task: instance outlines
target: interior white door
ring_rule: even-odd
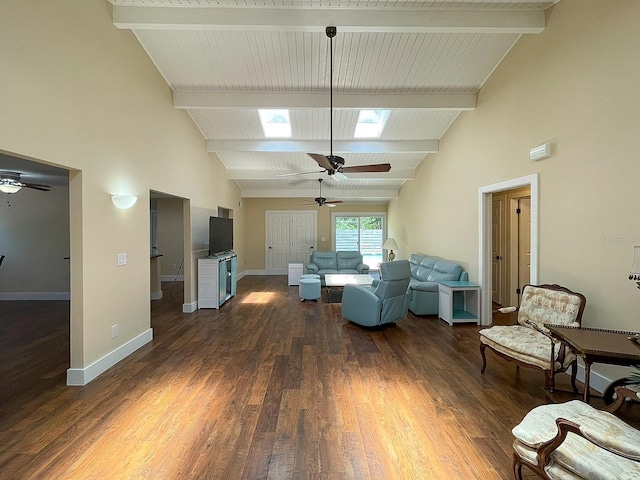
[[[266,259],[268,275],[288,275],[288,262],[294,262],[307,263],[310,255],[315,246],[317,227],[317,216],[315,211],[273,211],[267,213],[267,246]]]
[[[290,215],[286,212],[267,212],[267,271],[268,275],[286,275],[288,271],[290,240]]]
[[[492,301],[499,305],[503,305],[506,285],[506,261],[505,257],[506,241],[506,194],[494,194],[492,201]]]
[[[304,264],[308,263],[312,250],[313,252],[316,236],[316,217],[315,212],[303,212],[299,213],[292,213],[290,224],[292,228],[290,258],[290,262],[300,262]]]

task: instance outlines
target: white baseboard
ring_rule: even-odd
[[[40,300],[70,300],[70,292],[4,292],[0,294],[0,300],[6,300],[10,301],[21,300],[35,301]]]
[[[85,368],[79,369],[70,367],[67,371],[67,386],[84,386],[104,372],[149,342],[153,340],[153,331],[151,328],[134,338]]]
[[[161,290],[156,292],[151,292],[150,299],[153,300],[159,300],[163,298],[163,293]]]
[[[184,303],[183,306],[182,312],[185,313],[194,313],[197,309],[197,301],[189,303]]]
[[[246,271],[242,271],[242,272],[237,273],[236,280],[237,281],[241,279],[246,276]]]
[[[246,272],[245,270],[245,275],[267,276],[267,271],[265,270],[247,270]]]
[[[602,394],[610,383],[615,380],[606,377],[602,374],[599,373],[592,368],[590,374],[590,388],[594,389]],[[585,369],[583,364],[578,364],[577,380],[584,382],[585,376]],[[565,373],[569,374],[571,370],[570,369]]]

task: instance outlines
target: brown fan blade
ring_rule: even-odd
[[[318,164],[321,167],[329,171],[333,171],[334,169],[333,165],[331,163],[327,158],[325,155],[323,155],[312,153],[308,153],[308,155],[314,159]]]
[[[390,171],[391,167],[390,163],[385,163],[381,164],[363,165],[358,166],[344,167],[341,170],[342,173],[356,173],[379,172],[386,172]]]
[[[329,201],[323,202],[326,204],[339,204],[344,202],[340,200],[335,200],[337,201]]]
[[[49,191],[51,190],[51,186],[47,185],[39,184],[26,183],[22,183],[22,186],[25,187],[34,189],[42,191]]]

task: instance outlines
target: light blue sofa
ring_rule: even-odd
[[[356,251],[314,251],[310,257],[310,262],[306,267],[307,273],[320,275],[321,282],[324,286],[324,278],[325,274],[365,274],[369,273],[369,266],[363,263],[363,259],[362,254]]]
[[[459,263],[446,260],[439,257],[415,253],[410,255],[409,261],[411,272],[411,279],[408,290],[409,306],[409,310],[416,315],[438,315],[439,303],[438,283],[441,281],[468,281],[468,274]],[[459,299],[454,298],[454,303],[457,301],[463,301],[462,297]],[[457,308],[455,304],[453,308]]]
[[[410,280],[410,270],[408,260],[380,263],[381,280],[375,280],[371,286],[346,285],[342,297],[342,316],[348,320],[357,324],[368,327],[374,327],[389,323],[393,323],[407,316],[407,291]]]

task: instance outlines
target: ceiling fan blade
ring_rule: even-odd
[[[344,167],[340,170],[344,173],[356,173],[379,172],[386,172],[390,171],[391,167],[390,163],[385,163],[381,164],[363,165],[358,166]]]
[[[50,191],[52,186],[40,184],[24,183],[21,182],[23,187],[25,187],[30,188],[42,191]]]
[[[321,170],[319,171],[315,171],[299,172],[293,173],[281,174],[275,175],[278,177],[282,177],[295,176],[309,174],[325,173],[327,171],[325,170]]]
[[[318,164],[321,167],[327,170],[328,171],[333,171],[334,169],[333,165],[331,163],[325,155],[323,155],[312,153],[308,153],[308,155],[314,159]]]
[[[335,200],[337,201],[329,201],[323,202],[326,204],[340,204],[344,202],[340,200]]]

